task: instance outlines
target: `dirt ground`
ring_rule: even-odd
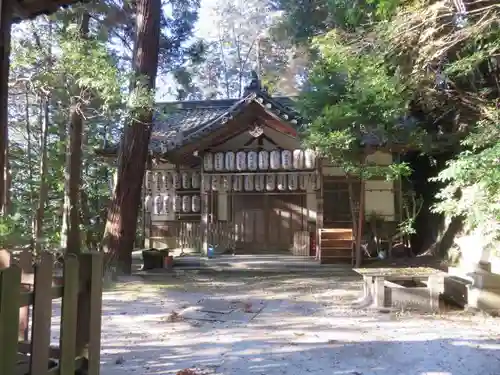
[[[200,273],[191,271],[181,274],[158,277],[154,279],[127,279],[105,294],[103,304],[102,349],[102,375],[128,375],[135,374],[176,375],[273,375],[284,374],[417,375],[500,375],[500,320],[480,315],[451,312],[440,315],[426,315],[406,312],[386,313],[350,308],[351,303],[360,296],[361,282],[355,277],[333,277],[325,273],[285,275],[281,274]],[[185,319],[183,313],[202,301],[211,298],[238,301],[250,305],[260,301],[264,307],[248,319],[219,321]]]

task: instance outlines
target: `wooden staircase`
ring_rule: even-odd
[[[320,245],[319,250],[319,258],[321,264],[325,264],[348,263],[353,264],[353,246],[354,240],[352,228],[325,228],[320,229],[319,236]]]

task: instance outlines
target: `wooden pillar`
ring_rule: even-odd
[[[208,186],[207,180],[210,176],[204,174],[203,168],[202,166],[201,173],[201,186],[200,190],[201,196],[201,205],[200,209],[201,217],[200,225],[201,245],[201,251],[203,255],[207,255],[208,251],[208,225],[209,203],[207,188]]]
[[[10,47],[12,16],[12,0],[0,0],[0,213],[3,212],[8,192],[6,190],[6,175],[8,148],[8,90]]]
[[[322,165],[321,160],[319,157],[317,160],[317,174],[318,172],[317,184],[318,184],[316,192],[317,209],[316,216],[316,248],[317,246],[316,259],[321,260],[321,237],[320,232],[323,227],[323,184]]]

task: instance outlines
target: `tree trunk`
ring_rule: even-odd
[[[8,135],[8,88],[10,47],[12,4],[12,0],[4,0],[0,2],[0,215],[4,213],[4,207],[8,193],[6,186],[6,175],[5,173],[7,165]]]
[[[48,193],[47,178],[48,168],[47,151],[47,143],[49,123],[49,109],[48,98],[44,98],[41,105],[40,112],[40,155],[40,164],[39,168],[40,174],[40,185],[38,203],[33,223],[33,234],[35,245],[35,250],[38,254],[41,251],[43,223],[45,207]]]
[[[83,133],[83,105],[79,100],[72,105],[70,112],[69,139],[68,146],[65,177],[67,182],[65,185],[65,200],[64,204],[61,246],[67,253],[79,254],[81,250],[79,202],[82,170],[81,166],[83,157],[82,147]],[[80,27],[80,38],[88,38],[90,16],[87,12],[83,12]]]
[[[127,274],[131,273],[132,253],[137,225],[138,212],[152,126],[153,108],[142,108],[136,107],[132,110],[131,123],[125,128],[120,147],[118,166],[118,177],[108,214],[103,242],[105,250],[109,254],[107,265],[112,261],[116,262],[117,270]],[[161,0],[137,0],[137,7],[136,28],[137,32],[133,65],[135,74],[134,89],[141,96],[154,90],[158,63],[158,54],[161,10]]]

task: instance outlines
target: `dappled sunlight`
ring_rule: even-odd
[[[390,375],[394,374],[417,375],[496,375],[500,358],[500,327],[495,319],[477,316],[451,315],[445,316],[410,313],[392,313],[382,314],[372,310],[352,310],[347,302],[358,296],[361,286],[357,280],[326,275],[308,278],[295,275],[277,275],[266,277],[235,275],[203,275],[191,274],[173,278],[165,277],[162,285],[160,281],[118,285],[116,290],[106,292],[103,299],[101,375],[174,375],[182,369],[192,368],[204,375],[268,375],[337,374]],[[183,313],[206,299],[253,305],[262,300],[263,309],[247,321],[219,321],[185,318]],[[58,332],[53,331],[53,340],[57,340]],[[179,319],[169,319],[174,313]]]

